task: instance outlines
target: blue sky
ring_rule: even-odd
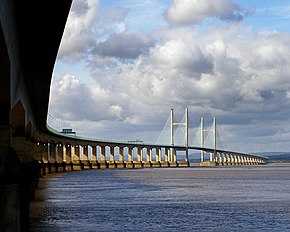
[[[51,90],[49,113],[55,120],[47,120],[58,129],[63,127],[62,122],[80,133],[94,134],[98,137],[125,140],[140,139],[150,142],[155,141],[169,115],[171,107],[175,109],[176,120],[180,120],[185,108],[189,108],[190,122],[193,127],[197,127],[201,117],[205,117],[207,126],[211,124],[212,116],[216,115],[220,134],[225,149],[246,152],[289,151],[290,142],[290,60],[289,56],[290,50],[290,1],[248,0],[177,0],[173,1],[141,0],[106,1],[90,0],[74,0],[55,66]]]
[[[278,1],[270,0],[264,0],[266,1],[261,0],[255,1],[245,0],[235,1],[240,5],[255,9],[254,14],[244,19],[245,24],[252,27],[255,31],[268,30],[276,30],[282,32],[289,32],[290,30],[288,24],[290,20],[290,5],[289,1],[285,0],[276,0]]]

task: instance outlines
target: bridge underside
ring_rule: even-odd
[[[13,146],[13,136],[23,136],[30,133],[29,137],[34,137],[38,133],[42,132],[46,133],[46,122],[52,73],[60,43],[71,4],[71,0],[32,1],[0,0],[0,18],[1,22],[0,33],[0,75],[1,80],[0,89],[0,106],[1,110],[0,121],[0,145],[9,146]]]
[[[0,216],[0,231],[29,231],[29,201],[33,196],[33,189],[38,179],[37,164],[32,162],[35,142],[40,134],[47,133],[46,124],[51,79],[54,65],[72,0],[46,0],[42,1],[0,0]],[[31,160],[28,162],[19,162]]]

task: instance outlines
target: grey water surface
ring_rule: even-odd
[[[182,168],[166,168],[95,170],[80,171],[49,175],[41,179],[36,195],[36,199],[31,206],[31,231],[181,231],[290,231],[290,165],[269,164],[261,166],[243,166],[204,168],[200,167]]]

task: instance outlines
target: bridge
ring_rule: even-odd
[[[213,118],[213,122],[210,128],[204,127],[204,120],[202,117],[199,128],[190,128],[188,121],[188,110],[186,109],[183,119],[179,122],[174,121],[174,111],[172,108],[170,115],[155,143],[148,143],[138,140],[121,141],[91,137],[80,135],[71,129],[55,130],[66,123],[61,123],[49,115],[51,119],[47,126],[51,134],[43,136],[37,143],[37,151],[34,158],[42,162],[42,174],[54,172],[87,169],[125,168],[160,167],[186,167],[190,166],[189,151],[196,150],[200,151],[200,166],[207,166],[244,165],[265,164],[267,159],[255,155],[225,150],[218,146],[219,137],[217,132],[216,117]]]
[[[1,19],[0,42],[1,60],[0,64],[1,78],[0,92],[1,96],[0,138],[0,146],[7,147],[16,154],[22,163],[28,163],[33,159],[43,163],[58,163],[80,161],[84,162],[95,161],[99,164],[113,161],[115,146],[119,152],[118,162],[127,162],[123,164],[118,164],[117,167],[133,167],[129,162],[142,162],[142,168],[150,165],[157,166],[156,162],[161,162],[160,166],[188,166],[188,150],[201,150],[201,165],[243,164],[254,163],[266,163],[265,159],[254,155],[224,150],[216,147],[216,130],[212,129],[213,133],[212,140],[214,145],[208,146],[203,137],[207,133],[203,127],[203,121],[201,121],[201,130],[199,144],[195,144],[188,140],[191,133],[188,128],[188,113],[186,113],[183,123],[175,123],[172,109],[171,114],[170,132],[160,138],[170,135],[170,141],[160,141],[154,144],[141,144],[137,141],[133,142],[104,141],[78,137],[58,132],[46,124],[48,112],[48,103],[52,73],[62,35],[71,3],[70,1],[48,1],[40,7],[37,1],[33,1],[28,4],[17,1],[0,0],[0,15]],[[179,136],[174,136],[174,128],[178,126],[176,134],[180,133],[182,126],[186,132],[183,142],[177,141]],[[185,151],[186,157],[183,162],[177,160],[176,151]],[[85,148],[83,149],[75,149],[76,156],[70,149],[76,146]],[[86,147],[90,147],[92,157],[88,158]],[[23,9],[27,10],[28,14],[24,17],[21,13]],[[124,160],[124,150],[128,153],[127,160]],[[209,160],[204,159],[206,153],[210,153]],[[137,154],[137,160],[133,160],[134,154]],[[55,12],[52,20],[50,12]],[[62,146],[65,151],[61,150],[58,146]],[[141,166],[136,163],[135,167]],[[83,154],[79,156],[80,150]]]
[[[57,171],[63,171],[90,168],[127,168],[150,167],[178,167],[189,166],[188,151],[193,149],[201,151],[201,165],[227,165],[250,164],[266,164],[266,159],[254,155],[224,150],[217,147],[206,147],[205,140],[201,137],[199,146],[190,143],[188,139],[183,140],[184,144],[174,141],[174,127],[179,124],[172,120],[171,124],[170,141],[164,144],[145,144],[138,141],[130,141],[124,142],[99,140],[87,138],[80,138],[76,135],[61,133],[46,125],[48,110],[49,95],[52,73],[58,50],[71,4],[71,0],[26,1],[8,0],[0,0],[0,107],[1,111],[0,118],[0,190],[0,216],[0,231],[28,231],[29,213],[28,201],[33,198],[33,190],[37,182],[38,175],[36,166],[39,161],[42,165],[42,173]],[[181,151],[185,152],[185,159],[180,161],[175,153]],[[187,132],[185,139],[190,134],[186,121],[178,125],[184,127]],[[206,154],[210,154],[207,161]],[[203,128],[201,134],[205,135]],[[118,154],[118,159],[114,158]]]

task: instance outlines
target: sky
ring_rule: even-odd
[[[212,117],[216,116],[218,129],[224,149],[249,153],[260,152],[289,151],[290,139],[290,2],[286,0],[153,0],[74,0],[61,43],[52,78],[49,108],[48,124],[57,129],[71,128],[80,135],[89,135],[94,137],[121,140],[132,140],[139,139],[145,142],[155,142],[163,128],[173,107],[176,122],[181,120],[186,108],[188,108],[190,127],[199,127],[200,117],[204,117],[206,126],[212,125]]]

